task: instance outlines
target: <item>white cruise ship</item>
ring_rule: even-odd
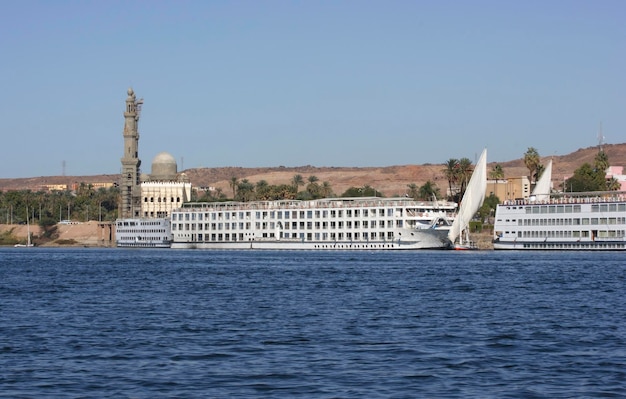
[[[451,244],[447,236],[458,204],[445,201],[416,201],[406,198],[341,198],[304,201],[292,200],[243,202],[188,203],[172,212],[172,248],[185,249],[261,249],[284,250],[404,250],[449,248]]]
[[[169,248],[171,245],[171,222],[169,218],[129,218],[125,219],[117,219],[115,225],[116,247],[140,248]]]
[[[498,205],[496,209],[494,231],[494,249],[533,250],[626,250],[626,192],[599,192],[597,193],[567,193],[558,198],[553,197],[541,200],[525,200],[508,201]]]

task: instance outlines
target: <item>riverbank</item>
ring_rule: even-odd
[[[114,226],[109,222],[88,221],[90,222],[66,224],[57,224],[44,231],[39,225],[32,225],[0,224],[0,235],[3,245],[13,245],[17,243],[26,243],[28,235],[28,231],[30,230],[32,242],[37,246],[48,247],[65,247],[69,246],[82,247],[111,247],[115,246]]]

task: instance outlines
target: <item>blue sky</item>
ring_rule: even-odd
[[[80,175],[119,173],[123,146],[123,110],[128,86],[144,99],[140,130],[140,155],[143,172],[149,172],[152,157],[165,150],[177,158],[179,169],[230,166],[382,166],[444,162],[450,158],[475,158],[485,146],[489,149],[489,161],[505,161],[520,158],[529,146],[536,147],[541,156],[560,155],[597,144],[600,124],[607,143],[626,143],[626,2],[620,0],[578,1],[128,1],[36,1],[2,2],[0,16],[0,82],[1,178],[61,175]],[[610,160],[615,164],[626,164],[626,160]]]

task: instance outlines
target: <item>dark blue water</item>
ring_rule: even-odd
[[[0,397],[15,398],[415,398],[569,398],[626,396],[626,253],[493,252],[229,252],[152,250],[0,248]]]

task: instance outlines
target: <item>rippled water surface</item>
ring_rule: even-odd
[[[626,253],[496,252],[227,252],[156,250],[0,248],[0,397],[15,398],[198,398],[402,398],[425,397],[450,398],[565,398],[626,396]]]

